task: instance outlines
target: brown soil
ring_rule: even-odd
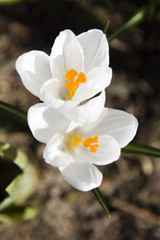
[[[42,158],[43,146],[32,137],[30,131],[6,116],[1,116],[0,124],[0,141],[7,142],[24,151],[35,165],[39,172],[39,182],[31,199],[40,204],[39,214],[34,219],[17,224],[1,231],[0,240],[66,240],[70,239],[83,240],[98,240],[102,239],[115,240],[160,240],[160,159],[151,157],[122,154],[120,160],[110,165],[101,168],[104,177],[101,189],[109,205],[112,217],[108,218],[96,200],[91,192],[85,193],[79,192],[67,184],[56,168],[50,166],[44,163]],[[111,33],[126,20],[140,6],[133,1],[122,1],[112,9],[105,5],[106,1],[88,1],[82,0],[54,1],[50,0],[44,1],[40,0],[26,3],[4,6],[0,6],[0,100],[13,104],[27,111],[30,106],[39,101],[24,88],[16,71],[14,65],[18,56],[27,51],[34,49],[42,50],[49,53],[55,38],[61,30],[68,28],[72,30],[77,34],[92,28],[98,28],[103,29],[108,19],[110,19],[109,33]],[[134,141],[151,145],[156,147],[160,147],[160,84],[159,80],[160,46],[159,42],[160,36],[160,12],[156,12],[152,21],[141,24],[125,33],[110,43],[110,56],[113,73],[112,85],[106,89],[108,107],[121,109],[134,114],[139,119],[139,127],[137,135]]]

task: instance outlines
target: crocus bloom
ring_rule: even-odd
[[[18,58],[16,62],[16,68],[20,76],[25,87],[47,105],[52,108],[55,108],[62,112],[64,115],[72,120],[78,121],[82,120],[83,122],[88,121],[95,121],[103,110],[105,99],[104,89],[110,84],[112,73],[111,69],[109,66],[109,49],[107,40],[105,35],[101,30],[93,29],[76,36],[72,31],[68,30],[62,31],[56,39],[53,45],[50,56],[41,51],[32,51],[25,53]],[[101,94],[90,101],[84,104],[84,101],[88,100],[100,92]],[[92,112],[93,106],[96,111],[96,115],[92,116]],[[85,111],[90,112],[86,120]],[[79,119],[79,115],[84,116]]]
[[[30,108],[28,114],[28,124],[34,136],[37,140],[46,144],[44,152],[44,158],[47,163],[58,168],[65,180],[78,190],[87,191],[100,186],[102,179],[102,175],[95,165],[104,165],[109,164],[118,159],[120,155],[120,149],[127,145],[132,140],[136,133],[138,124],[137,120],[134,116],[123,111],[104,108],[102,113],[98,119],[95,122],[82,124],[71,121],[65,118],[60,112],[55,112],[58,110],[51,109],[43,103],[39,103]]]

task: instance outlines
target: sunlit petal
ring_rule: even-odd
[[[52,137],[45,147],[43,156],[46,162],[51,165],[55,167],[66,167],[72,159],[70,155],[66,153],[65,154],[64,147],[64,135],[57,133],[59,134],[55,134],[54,137]]]
[[[70,122],[70,121],[65,118],[62,114],[53,109],[52,110],[52,111],[44,104],[42,102],[31,107],[28,112],[28,123],[34,137],[39,141],[45,143],[47,143],[54,135],[55,134],[59,132],[64,132],[68,126]]]
[[[64,77],[67,70],[74,69],[78,72],[84,71],[84,56],[82,48],[76,37],[72,31],[70,30],[66,30],[61,32],[60,33],[55,40],[55,41],[52,48],[51,55],[51,68],[53,76],[54,77],[60,80],[65,81]]]
[[[31,51],[27,53],[25,53],[18,58],[16,62],[16,69],[19,74],[24,85],[31,93],[38,97],[39,97],[40,88],[45,81],[51,78],[50,64],[49,60],[49,56],[45,53],[41,51]]]
[[[87,162],[86,163],[82,162],[72,162],[74,163],[70,163],[67,167],[63,168],[59,168],[60,171],[67,182],[77,189],[81,191],[88,191],[97,187],[99,187],[102,181],[102,175],[100,171],[93,165],[92,165]]]
[[[90,124],[90,130],[94,136],[95,135],[106,134],[111,136],[116,139],[120,146],[122,148],[128,144],[134,137],[137,131],[138,123],[137,119],[131,114],[128,113],[120,110],[110,109],[106,109],[104,108],[103,112],[99,119],[98,118],[97,122],[94,122],[92,126]],[[91,129],[92,127],[92,131]]]
[[[98,137],[98,145],[97,150],[95,153],[89,150],[89,148],[84,148],[83,146],[79,147],[79,151],[77,155],[76,154],[76,159],[80,161],[84,161],[98,165],[106,165],[111,163],[114,161],[118,160],[118,159],[120,155],[120,147],[118,143],[113,137],[106,135],[101,135],[99,136]]]
[[[100,66],[105,67],[107,67],[109,64],[109,49],[108,42],[106,38],[106,35],[100,30],[96,29],[92,29],[77,36],[78,39],[80,43],[83,48],[85,65],[85,71],[88,73],[92,68]]]
[[[96,97],[91,99],[91,100],[84,104],[71,109],[72,110],[67,111],[63,113],[68,119],[79,122],[79,123],[83,123],[87,122],[88,123],[96,121],[97,119],[101,114],[104,108],[105,98],[105,92],[103,91],[100,95]]]

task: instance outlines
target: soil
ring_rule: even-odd
[[[31,220],[21,222],[0,231],[0,240],[66,240],[70,239],[83,240],[98,240],[102,239],[115,240],[160,240],[160,160],[156,158],[136,155],[122,154],[117,162],[100,168],[104,176],[100,189],[107,201],[111,212],[111,217],[109,218],[95,199],[92,192],[82,193],[72,188],[63,178],[57,169],[46,164],[43,160],[43,150],[44,146],[35,140],[28,129],[8,117],[1,114],[0,127],[0,141],[7,142],[25,152],[37,169],[39,174],[38,183],[30,199],[39,205],[39,214]],[[49,54],[55,38],[61,30],[68,28],[78,34],[92,28],[98,28],[103,30],[108,19],[110,18],[109,35],[128,19],[141,5],[138,1],[101,1],[69,0],[45,1],[39,0],[11,5],[0,5],[0,100],[14,105],[26,111],[32,105],[40,101],[25,89],[15,69],[15,62],[18,56],[30,50],[42,50]],[[160,58],[160,13],[158,9],[153,17],[152,21],[146,21],[124,33],[110,43],[110,65],[113,71],[112,83],[106,90],[106,106],[123,110],[133,114],[138,118],[139,128],[134,141],[160,148],[160,72],[159,68]]]

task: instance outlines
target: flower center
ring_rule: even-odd
[[[96,143],[98,143],[98,136],[91,137],[87,138],[83,141],[84,140],[77,135],[76,137],[74,136],[73,135],[70,139],[68,143],[67,141],[67,146],[77,147],[78,145],[83,144],[84,147],[87,148],[89,147],[91,152],[95,153],[98,149],[97,149],[99,146],[100,145]]]
[[[66,86],[68,91],[67,99],[72,99],[72,98],[74,95],[79,85],[79,83],[84,83],[88,80],[87,79],[84,73],[82,72],[81,71],[78,75],[78,72],[76,70],[73,69],[66,71],[65,75],[65,79],[69,81],[70,82],[66,82],[65,81],[64,86]]]

